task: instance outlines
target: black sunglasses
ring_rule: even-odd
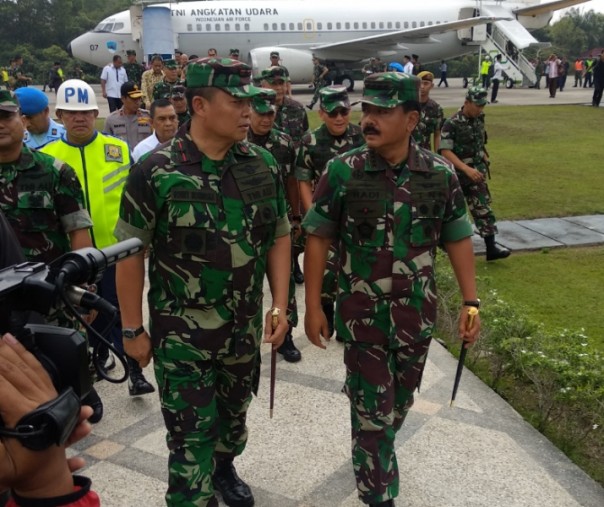
[[[331,118],[337,118],[338,116],[347,117],[350,113],[350,109],[342,108],[338,108],[326,114]]]

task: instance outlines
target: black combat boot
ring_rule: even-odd
[[[298,255],[295,255],[294,262],[293,277],[296,284],[303,284],[304,282],[304,276],[301,270],[298,259]]]
[[[510,250],[506,248],[498,246],[495,241],[495,235],[485,236],[484,239],[486,247],[486,260],[489,261],[506,258],[511,254]]]
[[[293,342],[292,331],[293,329],[291,325],[290,325],[284,341],[282,345],[276,351],[281,354],[285,361],[293,363],[301,360],[301,355],[300,351],[296,348]]]
[[[92,387],[89,393],[82,401],[82,405],[88,405],[93,409],[93,413],[88,419],[89,423],[96,424],[101,420],[103,416],[103,404],[101,399],[96,390]]]
[[[322,304],[322,310],[325,315],[327,320],[329,333],[329,337],[333,336],[334,332],[334,303],[329,303],[327,304]]]
[[[394,507],[394,500],[391,499],[386,501],[378,503],[370,503],[369,506],[372,507]]]
[[[126,355],[130,372],[129,373],[128,387],[130,396],[135,396],[147,394],[155,392],[154,386],[148,382],[144,376],[141,368],[137,361],[127,356]]]
[[[221,493],[224,503],[230,507],[250,507],[254,506],[254,498],[250,488],[237,474],[232,460],[217,461],[215,470],[212,477],[212,482],[215,490]]]

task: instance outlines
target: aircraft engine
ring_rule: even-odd
[[[260,75],[261,71],[270,66],[270,54],[273,50],[279,52],[281,64],[288,69],[292,82],[297,83],[308,83],[312,82],[313,75],[312,52],[304,50],[280,47],[262,47],[253,49],[249,52],[249,62],[253,69],[253,76]]]

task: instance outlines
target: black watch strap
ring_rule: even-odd
[[[480,308],[481,304],[480,298],[475,300],[465,300],[464,302],[464,306],[474,307],[476,308]]]
[[[133,339],[137,337],[143,333],[145,331],[144,326],[142,326],[142,325],[135,329],[127,328],[122,329],[122,336],[125,338],[129,339]]]

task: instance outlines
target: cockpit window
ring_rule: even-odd
[[[117,22],[119,23],[115,23],[115,25],[113,27],[113,31],[118,31],[124,29],[124,23]]]
[[[112,23],[101,22],[93,31],[96,32],[110,32],[114,29],[114,24]],[[123,23],[122,25],[121,23],[122,27],[123,29]]]

